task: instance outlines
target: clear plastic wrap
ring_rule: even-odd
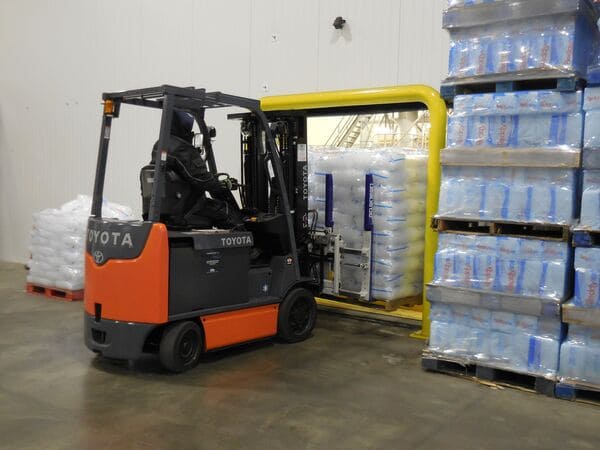
[[[569,114],[532,114],[517,116],[501,116],[497,115],[479,116],[465,116],[451,115],[448,122],[447,135],[447,142],[448,148],[458,147],[465,148],[499,147],[504,148],[539,147],[565,147],[578,148],[582,146],[583,116],[580,112]]]
[[[600,170],[583,170],[583,184],[580,219],[580,227],[589,230],[600,230]]]
[[[522,75],[532,72],[556,71],[563,72],[574,72],[584,76],[592,59],[598,39],[598,30],[595,25],[598,15],[587,0],[522,0],[476,1],[453,1],[450,8],[444,12],[443,25],[450,33],[449,76],[447,82],[496,74],[507,74]]]
[[[600,58],[599,56],[599,60],[593,65],[588,68],[588,86],[596,86],[600,85]]]
[[[585,128],[584,136],[583,167],[590,169],[600,169],[600,86],[598,87],[587,87],[584,93]],[[600,65],[598,68],[598,77],[597,84],[600,84]]]
[[[584,168],[595,168],[600,169],[600,87],[593,87],[585,89],[584,99],[585,121],[584,144]]]
[[[596,109],[594,110],[590,110],[585,113],[585,134],[583,143],[584,147],[589,148],[598,149],[600,152],[600,109]],[[600,88],[592,88],[598,90],[600,96]]]
[[[470,167],[444,166],[442,171],[438,215],[443,217],[472,218],[486,220],[501,220],[556,224],[572,224],[577,213],[577,203],[576,198],[578,182],[577,169],[510,167]]]
[[[600,9],[600,0],[523,0],[519,1],[511,0],[447,0],[448,9],[456,8],[455,12],[449,11],[445,18],[444,26],[464,26],[468,24],[479,25],[504,20],[510,20],[568,13],[573,13],[579,11],[592,15],[594,13],[588,9],[590,5]],[[464,7],[470,7],[480,5],[489,5],[480,9],[469,9],[465,12]],[[589,5],[582,5],[587,1]]]
[[[559,350],[563,327],[559,319],[555,317],[537,316],[453,304],[431,303],[431,327],[429,345],[430,352],[444,357],[459,358],[464,361],[520,372],[548,377],[555,377],[558,368]]]
[[[573,305],[578,307],[595,308],[600,308],[600,248],[586,248],[580,247],[575,250],[575,280],[574,297],[572,301]]]
[[[455,96],[453,114],[455,116],[472,116],[515,115],[577,113],[582,111],[583,91],[571,92],[562,92],[554,90],[536,90],[532,91],[521,91],[498,93],[488,93]]]
[[[498,236],[457,234],[453,233],[439,233],[438,250],[435,257],[434,276],[433,283],[441,286],[472,289],[505,294],[526,296],[561,301],[569,298],[571,290],[570,281],[573,267],[572,250],[567,242]]]
[[[588,73],[587,84],[589,86],[600,86],[600,48],[596,48],[597,57],[593,63],[588,69]],[[600,17],[600,0],[593,0],[597,12]],[[597,23],[599,30],[600,28],[600,18]]]
[[[486,4],[493,3],[500,0],[448,0],[447,3],[448,8],[456,7],[473,6],[482,4]]]
[[[593,169],[600,170],[600,153],[599,149],[589,148],[584,148],[582,151],[582,155],[581,159],[582,163],[582,167],[585,169]]]
[[[91,197],[80,194],[76,199],[64,204],[58,209],[46,209],[33,215],[33,225],[29,250],[32,256],[28,263],[29,271],[27,278],[27,282],[47,287],[58,288],[70,290],[79,290],[83,288],[84,271],[85,234],[91,207]],[[131,208],[104,201],[102,209],[103,217],[128,220],[133,218]]]
[[[565,93],[554,91],[521,91],[509,93],[481,94],[456,96],[453,111],[449,119],[447,130],[447,148],[479,148],[486,147],[507,148],[554,147],[581,148],[583,121],[581,92]]]
[[[596,385],[600,389],[600,248],[586,248],[578,247],[575,251],[575,291],[573,299],[563,306],[562,313],[563,321],[569,324],[568,335],[561,348],[560,367],[560,377],[562,382],[572,382]]]
[[[600,390],[600,327],[588,327],[580,325],[570,324],[567,337],[561,347],[559,377],[561,382],[571,382],[592,385]]]
[[[396,148],[369,149],[361,148],[341,149],[310,147],[309,152],[309,208],[317,211],[317,228],[323,228],[325,216],[325,176],[331,173],[333,180],[333,212],[334,230],[342,235],[345,247],[361,249],[363,242],[365,203],[365,177],[368,173],[373,175],[372,284],[372,294],[375,299],[388,300],[416,295],[422,292],[422,279],[425,224],[426,171],[427,157],[425,153]],[[355,270],[349,270],[344,273],[346,279],[356,278],[354,285],[358,285],[362,272]]]

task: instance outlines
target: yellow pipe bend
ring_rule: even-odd
[[[440,151],[445,145],[447,112],[445,103],[437,90],[425,85],[407,85],[386,87],[298,94],[265,97],[261,99],[261,109],[265,111],[277,111],[369,106],[389,104],[422,103],[429,109],[431,126],[429,140],[428,176],[427,185],[425,248],[424,259],[424,284],[432,281],[435,254],[437,247],[437,235],[429,226],[431,219],[436,213],[438,206],[441,173],[440,164]],[[423,295],[423,315],[421,337],[428,337],[430,330],[429,312],[430,308],[426,298],[424,285]]]

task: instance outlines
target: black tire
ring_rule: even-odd
[[[308,338],[311,334],[316,322],[317,309],[315,300],[311,291],[303,288],[296,288],[289,292],[279,307],[278,320],[278,338],[285,342],[291,343],[303,341]]]
[[[167,370],[178,373],[186,371],[195,367],[199,362],[203,346],[203,336],[200,328],[196,323],[189,321],[171,323],[165,330],[162,336],[159,347],[159,357],[161,365]]]

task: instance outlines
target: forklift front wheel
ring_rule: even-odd
[[[291,343],[303,341],[309,337],[315,325],[317,309],[315,300],[311,291],[303,288],[299,288],[291,290],[280,305],[278,319],[278,337],[285,342]]]
[[[159,357],[161,365],[166,369],[173,372],[183,372],[193,368],[198,364],[202,349],[203,337],[199,326],[195,323],[191,321],[183,321],[170,324],[165,330],[161,339],[159,349]]]

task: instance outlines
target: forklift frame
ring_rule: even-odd
[[[299,342],[310,336],[316,320],[315,280],[301,275],[297,241],[293,215],[281,156],[285,153],[278,148],[267,117],[261,110],[259,101],[202,89],[163,86],[103,94],[103,112],[92,206],[86,242],[86,295],[84,299],[84,339],[88,349],[110,358],[137,360],[149,353],[158,354],[162,366],[177,373],[197,365],[201,353],[247,342],[276,336],[284,342]],[[236,107],[246,109],[252,117],[260,137],[255,150],[260,151],[268,171],[269,200],[275,207],[266,211],[254,207],[244,219],[245,229],[184,229],[168,228],[160,209],[167,186],[167,160],[174,144],[170,137],[174,110],[191,113],[202,132],[207,167],[214,176],[218,176],[210,139],[210,131],[204,119],[205,109]],[[143,177],[145,167],[140,172],[145,215],[142,220],[118,220],[102,218],[103,195],[112,122],[119,115],[122,104],[161,109],[160,133],[155,151],[151,179]],[[256,256],[252,256],[252,248],[257,248]]]
[[[166,145],[170,131],[173,113],[175,109],[188,112],[196,118],[206,141],[210,142],[204,120],[204,111],[207,109],[237,107],[248,110],[257,118],[265,134],[265,147],[271,162],[280,197],[282,213],[284,214],[290,239],[290,251],[293,261],[298,261],[297,249],[292,216],[280,156],[269,126],[269,121],[261,109],[260,101],[217,92],[208,92],[204,89],[184,88],[168,85],[103,94],[104,110],[102,121],[91,212],[92,217],[102,218],[102,202],[112,119],[118,117],[121,104],[126,104],[161,109],[162,115],[158,146],[154,161],[155,175],[148,217],[149,222],[160,222],[161,200],[168,149]],[[215,169],[214,156],[210,150],[207,155],[207,163],[212,173]],[[298,264],[293,264],[297,280],[301,278]]]

